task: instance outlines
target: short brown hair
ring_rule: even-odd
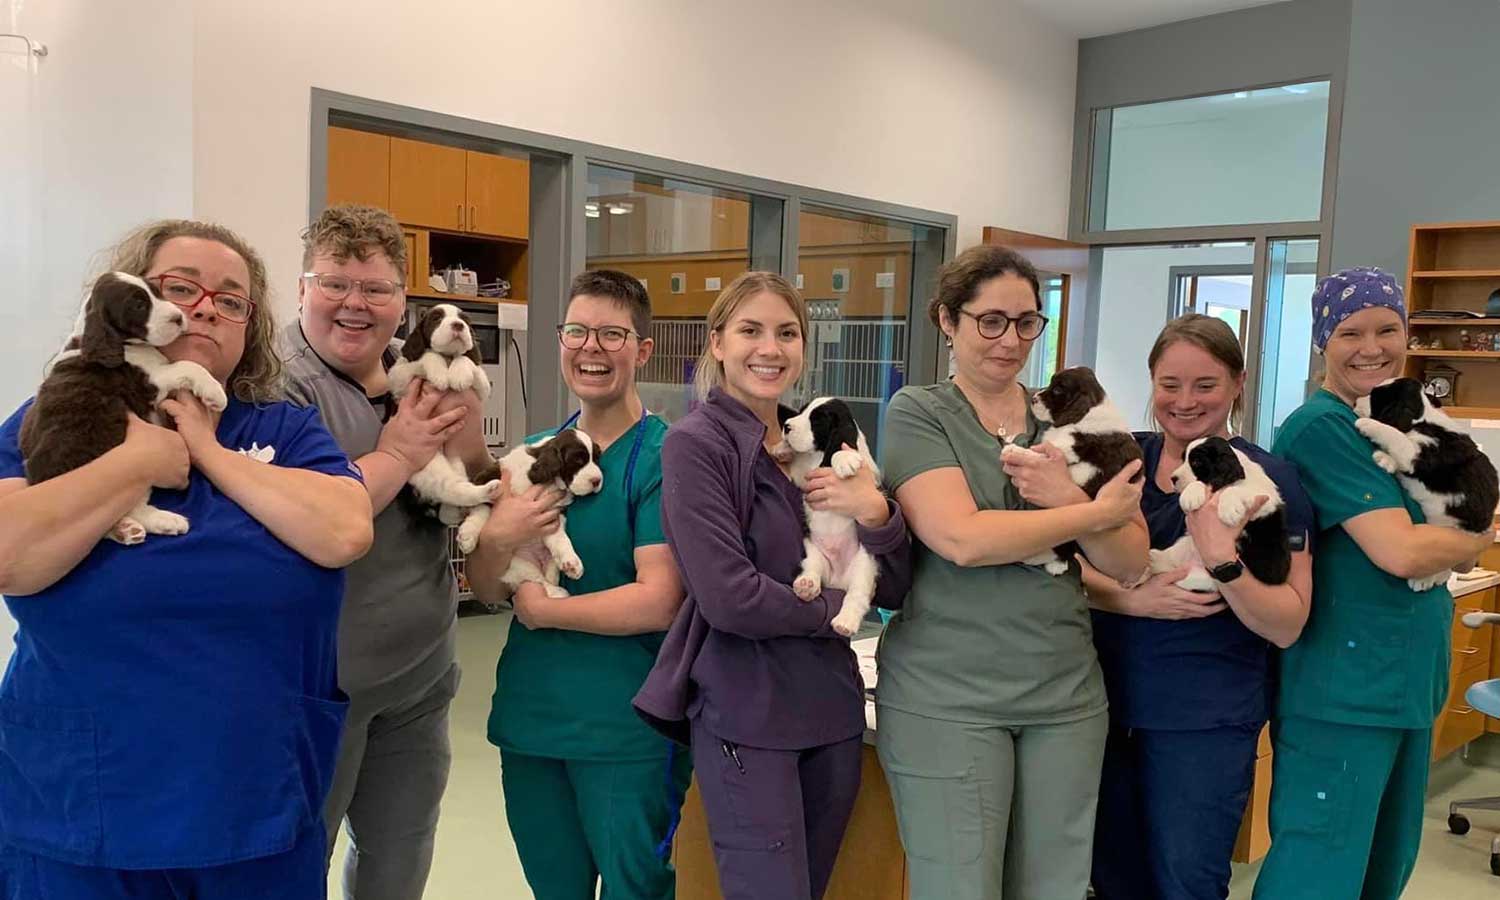
[[[150,269],[158,250],[169,240],[179,237],[191,237],[215,241],[231,249],[244,260],[249,274],[248,296],[253,303],[252,315],[246,326],[244,350],[239,361],[228,377],[226,385],[230,393],[244,402],[263,403],[281,399],[284,393],[280,358],[275,347],[275,323],[269,300],[266,268],[263,259],[242,237],[224,226],[213,223],[181,219],[159,221],[137,228],[112,249],[108,269],[144,277]]]
[[[1245,372],[1244,354],[1236,334],[1228,323],[1216,317],[1195,313],[1186,313],[1168,322],[1159,334],[1148,355],[1148,371],[1153,377],[1156,366],[1164,352],[1175,343],[1182,342],[1193,344],[1206,352],[1229,370],[1232,378],[1238,381]],[[1236,429],[1243,410],[1244,396],[1242,388],[1233,405],[1230,414],[1231,431]]]
[[[739,307],[748,299],[760,293],[772,293],[786,301],[797,321],[804,343],[804,363],[808,326],[808,316],[806,303],[800,292],[786,279],[777,273],[762,271],[749,271],[738,276],[719,294],[705,317],[709,333],[695,370],[694,381],[699,399],[705,399],[712,389],[723,384],[723,364],[714,357],[712,349],[712,334],[723,330]]]
[[[370,206],[353,204],[342,204],[326,208],[301,234],[304,251],[302,265],[303,271],[308,271],[315,256],[321,252],[329,253],[341,263],[352,257],[361,262],[367,261],[374,251],[383,252],[396,269],[403,285],[407,277],[408,262],[406,244],[401,226],[392,215],[385,210]]]
[[[580,273],[572,279],[568,298],[569,304],[576,297],[585,295],[607,299],[627,311],[631,318],[633,328],[642,340],[651,336],[652,312],[648,293],[639,280],[627,273],[616,270],[602,269]]]
[[[934,325],[941,327],[940,313],[947,308],[951,322],[958,322],[960,309],[975,297],[984,283],[993,278],[1011,273],[1025,280],[1032,288],[1038,311],[1041,309],[1039,277],[1033,264],[1018,252],[1003,246],[981,244],[965,250],[939,269],[935,296],[928,303],[928,315]]]

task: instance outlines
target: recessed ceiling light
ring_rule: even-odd
[[[1244,99],[1250,96],[1250,91],[1239,91],[1235,92],[1233,96],[1237,99]]]

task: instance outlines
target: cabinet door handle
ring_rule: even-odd
[[[459,203],[457,207],[458,230],[464,230],[463,204]]]
[[[1464,655],[1472,655],[1478,653],[1480,648],[1476,647],[1469,647],[1471,648],[1460,649],[1458,652]]]
[[[468,230],[473,231],[477,229],[475,222],[476,218],[476,205],[469,205]]]
[[[1477,608],[1464,608],[1459,611],[1462,613],[1478,613],[1483,612],[1482,608],[1475,607]]]
[[[1455,707],[1451,710],[1454,714],[1463,715],[1472,714],[1475,710],[1471,707],[1466,706],[1462,707]]]

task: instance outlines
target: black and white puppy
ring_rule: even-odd
[[[598,464],[600,450],[587,434],[575,428],[567,428],[552,437],[512,450],[487,469],[476,474],[475,482],[497,480],[502,471],[511,473],[510,494],[519,496],[535,485],[550,485],[562,491],[566,501],[597,492],[602,488],[603,474]],[[539,541],[526,545],[515,551],[501,581],[513,591],[522,583],[530,581],[541,583],[552,598],[569,596],[559,584],[560,573],[577,580],[583,573],[583,564],[567,534],[565,517],[560,514],[557,529]],[[485,503],[472,507],[458,529],[457,542],[463,553],[470,553],[477,544],[479,534],[492,511],[491,504]]]
[[[23,420],[19,438],[28,483],[37,484],[84,465],[124,442],[130,412],[146,421],[162,424],[156,405],[173,391],[186,390],[199,397],[210,410],[222,411],[228,403],[223,389],[207,370],[195,362],[169,362],[158,348],[175,341],[186,328],[183,310],[161,299],[142,278],[114,271],[97,278],[84,305],[77,333],[49,370]],[[139,544],[149,534],[183,534],[190,528],[186,517],[150,506],[148,493],[106,536],[123,544]]]
[[[1500,483],[1494,465],[1467,434],[1460,432],[1452,419],[1435,404],[1415,378],[1399,378],[1386,381],[1355,403],[1356,428],[1377,447],[1372,458],[1382,469],[1395,475],[1410,497],[1420,505],[1428,524],[1457,528],[1477,535],[1489,530],[1500,499]],[[1408,579],[1413,590],[1422,591],[1446,581],[1451,572],[1446,570],[1428,577]]]
[[[1091,498],[1131,461],[1142,459],[1142,453],[1125,419],[1111,402],[1092,370],[1087,367],[1072,367],[1057,372],[1046,389],[1038,392],[1032,400],[1032,410],[1037,419],[1050,425],[1039,440],[1058,448],[1066,460],[1071,478]],[[1043,566],[1051,575],[1062,575],[1068,570],[1069,561],[1078,550],[1072,542],[1026,560],[1025,564]],[[1037,452],[1008,442],[1001,452],[1002,459]]]
[[[1217,436],[1197,439],[1188,445],[1184,463],[1171,474],[1183,512],[1193,512],[1205,504],[1211,491],[1219,495],[1218,518],[1229,528],[1246,522],[1236,544],[1240,562],[1259,582],[1272,585],[1285,583],[1290,575],[1291,552],[1286,529],[1284,502],[1275,483],[1260,465],[1230,444],[1226,439]],[[1166,550],[1150,550],[1150,571],[1154,574],[1189,566],[1192,571],[1175,584],[1187,590],[1216,591],[1217,586],[1204,567],[1190,535],[1185,535]],[[1251,514],[1258,496],[1267,500]]]
[[[491,386],[474,343],[471,322],[457,307],[449,304],[438,304],[427,311],[402,346],[399,360],[387,373],[392,397],[400,399],[418,376],[439,391],[461,391],[473,388],[482,402],[488,397]],[[461,458],[439,451],[427,465],[412,476],[409,483],[420,499],[440,505],[440,520],[457,525],[466,511],[493,498],[498,482],[475,483],[469,476]]]
[[[830,624],[840,635],[853,636],[871,607],[879,571],[875,559],[859,542],[855,521],[847,516],[812,508],[804,503],[806,534],[804,538],[805,556],[799,573],[791,587],[800,600],[809,601],[819,596],[826,586],[846,591],[839,611]],[[799,413],[783,420],[784,449],[788,450],[790,479],[801,489],[814,468],[830,467],[840,479],[852,477],[864,466],[879,480],[879,471],[869,451],[867,442],[846,402],[837,398],[819,397],[807,403]]]

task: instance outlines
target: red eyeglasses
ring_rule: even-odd
[[[254,301],[238,293],[227,291],[213,291],[187,278],[178,275],[164,274],[147,280],[155,284],[163,299],[185,309],[195,308],[205,296],[210,299],[217,313],[227,321],[238,323],[246,323],[254,311]]]

